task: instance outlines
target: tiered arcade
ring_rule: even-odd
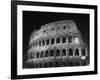
[[[40,27],[42,28],[37,31],[32,32],[30,39],[29,46],[28,54],[27,67],[30,68],[38,68],[51,67],[55,67],[72,66],[81,66],[88,65],[89,63],[89,61],[88,48],[86,43],[84,43],[80,32],[77,27],[76,23],[72,20],[61,20],[63,21],[59,21],[53,22],[42,26]]]

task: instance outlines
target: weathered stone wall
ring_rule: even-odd
[[[28,59],[27,64],[30,65],[26,67],[36,67],[34,68],[41,67],[52,67],[69,66],[77,66],[90,64],[89,63],[88,57],[89,58],[87,45],[83,42],[82,37],[80,32],[77,28],[77,27],[76,23],[72,20],[64,20],[62,21],[58,21],[44,25],[45,26],[41,26],[41,29],[32,33],[31,36],[29,44],[30,47],[28,51]]]

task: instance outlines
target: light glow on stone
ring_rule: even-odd
[[[75,39],[75,43],[79,43],[79,38],[77,36]]]

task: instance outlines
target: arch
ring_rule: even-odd
[[[73,66],[73,62],[69,62],[69,66]]]
[[[52,31],[54,31],[54,28],[52,28]]]
[[[58,61],[57,60],[54,64],[55,67],[59,67],[60,65]]]
[[[31,66],[33,69],[35,67],[33,63]]]
[[[45,44],[45,40],[42,41],[43,47]]]
[[[63,29],[66,29],[66,26],[63,26]]]
[[[44,30],[43,32],[45,33],[47,31]]]
[[[75,63],[75,66],[79,66],[80,64],[77,60]]]
[[[51,40],[51,44],[54,44],[54,40],[55,41],[53,37]]]
[[[79,56],[79,49],[77,47],[75,51],[75,56]]]
[[[53,57],[54,55],[54,50],[50,50],[50,57]]]
[[[44,63],[44,67],[48,67],[48,64],[46,63]]]
[[[60,50],[58,48],[56,51],[56,56],[60,56]]]
[[[51,61],[49,64],[49,67],[53,67],[53,63]]]
[[[38,68],[38,63],[36,63],[35,67]]]
[[[62,43],[66,43],[66,37],[63,37],[62,39]]]
[[[40,55],[40,58],[43,58],[44,54],[43,50]]]
[[[36,68],[36,64],[34,64],[34,68]]]
[[[67,65],[65,61],[63,61],[62,64],[62,66],[66,66]]]
[[[60,38],[59,37],[56,39],[56,43],[60,43]]]
[[[68,38],[68,42],[71,43],[72,41],[72,36],[69,36]]]
[[[35,43],[35,46],[37,46],[37,43]]]
[[[37,58],[39,58],[39,52],[37,52],[36,55]]]
[[[41,46],[41,42],[39,42],[39,46]]]
[[[59,67],[59,62],[55,62],[55,67]]]
[[[46,45],[49,45],[49,39],[46,40]]]
[[[63,49],[62,52],[62,56],[66,56],[66,49]]]
[[[42,68],[42,64],[41,62],[39,67]]]
[[[88,65],[87,64],[87,62],[85,60],[83,63],[82,61],[82,66]]]
[[[85,49],[83,47],[82,52],[82,56],[85,56]]]
[[[47,49],[45,52],[45,57],[48,57],[49,55],[49,53]]]
[[[67,51],[69,51],[69,56],[73,56],[73,50],[71,48]]]

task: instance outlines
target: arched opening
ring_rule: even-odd
[[[55,65],[55,67],[59,67],[59,62],[56,62]]]
[[[69,56],[73,56],[73,51],[70,47],[69,52]]]
[[[66,26],[63,26],[63,29],[66,29]]]
[[[45,57],[48,57],[49,54],[47,50],[45,52]]]
[[[43,32],[45,33],[47,31],[44,30]]]
[[[85,56],[85,49],[83,47],[82,52],[82,56]]]
[[[39,46],[41,46],[41,42],[39,42]]]
[[[49,39],[47,39],[46,42],[47,45],[49,45]]]
[[[51,44],[54,44],[54,38],[51,39]]]
[[[40,63],[40,68],[42,68],[42,63]]]
[[[56,40],[57,43],[60,43],[60,39],[59,36]]]
[[[48,64],[46,63],[44,63],[44,67],[48,67]]]
[[[75,62],[75,66],[79,66],[81,64],[78,62],[79,61]]]
[[[34,68],[36,68],[36,64],[34,64]]]
[[[69,62],[69,66],[73,66],[73,62]]]
[[[75,56],[79,56],[79,50],[77,48],[75,51]]]
[[[35,43],[35,46],[37,46],[37,43]]]
[[[66,56],[66,49],[63,49],[62,52],[62,56]]]
[[[62,40],[63,43],[66,43],[66,37],[63,37]]]
[[[36,57],[39,58],[39,52],[37,52]]]
[[[34,64],[33,63],[31,67],[34,68]]]
[[[52,28],[52,31],[54,31],[54,28]]]
[[[71,43],[72,41],[72,36],[69,36],[68,38],[68,42]]]
[[[45,44],[45,40],[42,41],[43,47]]]
[[[50,57],[53,57],[54,55],[54,50],[50,50]]]
[[[51,61],[49,64],[49,67],[53,67],[53,63]]]
[[[82,61],[82,66],[88,65],[87,64],[87,62],[85,60],[83,63]]]
[[[62,64],[62,66],[66,66],[67,65],[65,61],[63,61]]]
[[[37,69],[38,67],[38,63],[34,66],[36,66]]]
[[[43,58],[44,54],[44,52],[42,50],[40,57],[41,58]]]
[[[58,48],[56,51],[56,56],[60,56],[60,50]]]

